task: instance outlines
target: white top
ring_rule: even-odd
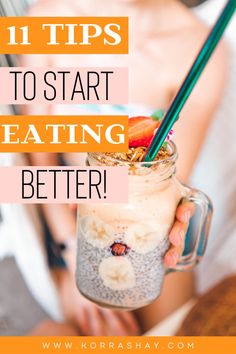
[[[8,256],[13,256],[28,288],[34,298],[49,315],[54,319],[59,321],[62,320],[62,316],[56,289],[49,271],[43,243],[43,238],[40,227],[35,208],[33,205],[24,206],[19,204],[0,204],[0,211],[1,215],[0,224],[0,260]],[[0,166],[9,166],[13,164],[13,154],[0,154]]]

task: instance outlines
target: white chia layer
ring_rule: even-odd
[[[83,295],[96,302],[112,308],[122,308],[133,309],[145,306],[150,303],[159,296],[162,283],[165,273],[165,269],[163,263],[163,257],[169,246],[168,238],[162,239],[159,244],[154,250],[144,254],[138,253],[131,249],[129,251],[125,256],[113,256],[114,257],[126,257],[131,263],[133,267],[135,275],[135,285],[131,288],[124,290],[113,290],[105,285],[99,273],[99,266],[104,259],[112,256],[112,255],[110,247],[102,248],[103,249],[95,247],[86,241],[83,235],[80,234],[78,238],[77,261],[77,266],[76,281],[79,289]],[[116,242],[123,242],[120,237]]]

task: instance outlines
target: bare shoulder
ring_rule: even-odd
[[[181,113],[181,119],[175,124],[175,141],[177,145],[179,153],[181,157],[178,162],[178,166],[179,174],[183,180],[187,180],[190,174],[198,155],[202,148],[203,143],[207,136],[207,133],[224,96],[225,88],[228,76],[228,66],[229,52],[225,42],[221,41],[217,47],[201,76],[188,100],[185,105]],[[201,47],[208,35],[210,30],[203,24],[197,22],[193,27],[179,35],[179,41],[175,40],[175,43],[178,43],[178,52],[176,47],[176,54],[170,69],[175,78],[173,81],[175,86],[173,87],[172,96],[176,94],[183,80],[190,68]]]
[[[27,12],[27,16],[34,17],[44,17],[53,16],[51,17],[60,16],[78,16],[83,15],[75,4],[74,0],[39,0],[29,8]],[[29,54],[21,56],[21,61],[22,65],[27,66],[32,66],[30,65],[39,66],[48,66],[55,65],[55,55],[32,54],[34,55]]]
[[[192,95],[192,100],[202,101],[200,103],[207,103],[207,105],[217,105],[224,91],[225,84],[227,80],[229,56],[229,50],[227,44],[224,40],[221,40],[214,52],[200,78]],[[208,35],[210,31],[209,27],[197,20],[192,28],[182,32],[181,36],[182,40],[179,43],[179,53],[181,54],[176,56],[176,64],[178,68],[175,72],[177,76],[176,77],[177,88],[187,73]]]
[[[210,32],[211,28],[199,21],[198,20],[194,26],[193,26],[191,30],[189,30],[187,34],[188,38],[186,38],[186,45],[189,44],[189,55],[192,56],[193,54],[197,54]],[[208,70],[209,68],[213,69],[219,67],[223,68],[227,68],[229,52],[228,47],[224,39],[222,39],[216,48],[216,49],[211,58],[208,65]],[[182,44],[185,45],[185,43]]]
[[[76,12],[79,12],[77,7],[75,6],[73,1],[71,0],[63,1],[65,0],[39,0],[29,8],[27,15],[30,16],[74,16],[81,15]]]

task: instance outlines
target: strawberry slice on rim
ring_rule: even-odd
[[[138,147],[142,146],[144,147],[148,147],[152,140],[156,129],[160,126],[161,122],[160,116],[156,117],[154,115],[150,117],[140,116],[130,118],[128,124],[128,129],[129,147]]]

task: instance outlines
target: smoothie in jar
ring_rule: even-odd
[[[163,263],[163,257],[169,246],[168,235],[173,223],[177,206],[183,194],[182,187],[175,177],[175,169],[176,151],[174,143],[168,143],[167,147],[162,149],[154,162],[148,167],[142,162],[134,161],[135,154],[140,153],[140,148],[130,150],[130,158],[122,154],[88,154],[88,165],[129,165],[129,202],[125,204],[111,204],[107,203],[97,204],[92,203],[79,205],[78,246],[78,256],[79,264],[77,272],[77,284],[82,294],[88,298],[101,305],[113,308],[123,308],[132,309],[144,306],[151,302],[159,295],[165,270]]]

